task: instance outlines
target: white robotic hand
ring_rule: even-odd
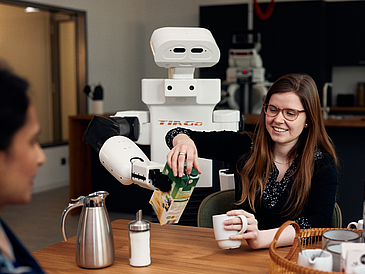
[[[153,190],[157,188],[165,192],[170,190],[171,186],[171,181],[167,175],[162,174],[163,164],[150,161],[144,153],[130,138],[138,139],[138,118],[135,117],[132,119],[133,123],[130,123],[130,117],[128,122],[123,118],[101,117],[95,116],[88,127],[82,140],[95,149],[99,154],[99,158],[102,165],[120,182],[125,185],[129,185],[133,183],[137,184],[142,187]],[[120,135],[127,135],[127,137]]]
[[[99,155],[100,163],[119,181],[124,185],[128,185],[135,183],[142,187],[154,190],[156,187],[156,180],[159,180],[164,165],[150,161],[140,148],[128,138],[123,136],[115,136],[108,139],[101,148]],[[165,179],[168,179],[167,175]]]

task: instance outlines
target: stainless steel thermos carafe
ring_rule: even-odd
[[[78,225],[76,241],[76,262],[78,266],[85,268],[102,268],[113,264],[115,256],[114,251],[114,243],[112,230],[108,214],[105,205],[105,198],[110,194],[105,191],[99,191],[90,194],[87,196],[81,196],[71,201],[75,203],[70,203],[63,211],[61,219],[61,227],[64,240],[67,241],[65,230],[65,222],[68,212],[72,209],[78,207],[82,207],[82,209]]]

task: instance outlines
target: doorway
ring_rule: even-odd
[[[37,5],[33,3],[0,0],[0,59],[4,61],[13,69],[15,73],[26,79],[30,83],[29,95],[36,108],[42,131],[40,138],[41,145],[46,146],[67,143],[68,139],[68,115],[86,114],[86,98],[82,91],[87,82],[86,72],[86,45],[85,12],[58,8],[49,6]],[[26,7],[33,7],[33,12],[26,12]]]

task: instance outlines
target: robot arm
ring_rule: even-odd
[[[143,152],[132,140],[137,140],[139,135],[139,122],[137,117],[106,117],[94,116],[87,129],[82,140],[95,149],[99,156],[100,162],[118,181],[125,185],[129,185],[133,183],[137,184],[142,187],[153,190],[157,188],[165,192],[170,190],[171,186],[171,181],[166,175],[162,174],[163,164],[150,161]]]

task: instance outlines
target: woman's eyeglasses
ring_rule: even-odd
[[[264,110],[265,114],[271,117],[275,117],[280,113],[278,112],[282,112],[284,118],[289,121],[293,121],[296,120],[301,112],[305,112],[305,110],[290,109],[284,108],[284,109],[276,107],[277,106],[272,105],[268,105],[264,104]]]

